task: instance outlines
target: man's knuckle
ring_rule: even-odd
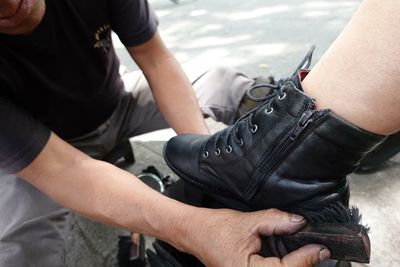
[[[266,216],[270,217],[268,218],[278,219],[283,217],[284,215],[285,217],[285,213],[277,209],[268,209],[270,210],[266,210]]]

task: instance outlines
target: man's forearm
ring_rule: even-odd
[[[205,125],[204,120],[192,87],[177,61],[173,58],[165,58],[163,64],[160,64],[158,68],[151,71],[145,74],[147,79],[149,82],[158,105],[161,112],[170,125],[179,133],[203,133],[208,134],[208,131]]]
[[[78,168],[66,170],[63,174],[53,176],[53,179],[58,180],[57,187],[53,192],[54,198],[67,207],[98,221],[165,239],[165,225],[173,229],[179,219],[189,212],[191,208],[173,200],[169,199],[148,187],[132,175],[105,162],[88,159],[81,162]],[[62,192],[60,195],[57,191]]]
[[[165,240],[180,248],[185,248],[186,228],[186,220],[193,217],[197,209],[168,198],[148,187],[132,175],[110,164],[92,159],[70,146],[53,134],[44,150],[27,169],[18,174],[37,187],[60,204],[85,216],[100,222],[113,225],[127,229],[131,231],[139,232]]]
[[[157,33],[149,41],[142,45],[135,47],[127,48],[131,55],[143,72],[150,85],[160,111],[169,124],[178,134],[187,133],[201,133],[208,134],[208,129],[206,125],[190,82],[177,61],[164,45],[158,33]]]

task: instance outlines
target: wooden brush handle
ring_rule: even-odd
[[[362,225],[344,224],[325,224],[310,224],[295,234],[281,237],[286,248],[290,252],[308,244],[320,244],[325,246],[331,251],[331,259],[364,263],[369,263],[370,257],[370,242],[367,231]]]

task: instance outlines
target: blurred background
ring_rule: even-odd
[[[174,4],[168,0],[149,0],[160,20],[159,30],[166,44],[188,72],[209,68],[221,64],[234,66],[250,76],[273,74],[280,76],[286,76],[292,73],[300,60],[312,44],[316,44],[315,59],[318,59],[334,40],[345,26],[361,2],[360,0],[340,1],[248,0],[244,1],[240,0],[219,1],[211,0],[180,0],[179,4]],[[119,40],[114,42],[123,64],[131,70],[137,69]]]

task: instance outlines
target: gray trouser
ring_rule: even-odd
[[[48,198],[34,187],[13,175],[0,177],[0,267],[53,267],[64,266],[64,242],[68,210],[60,206]],[[92,132],[68,142],[86,153],[97,158],[101,158],[119,142],[133,136],[167,127],[169,127],[158,111],[145,78],[138,72],[123,74],[126,89],[131,93],[126,95],[112,116],[96,130]],[[204,115],[227,124],[233,123],[237,113],[237,108],[247,88],[252,85],[253,81],[232,68],[219,67],[207,71],[193,82],[193,87],[198,98],[199,104]]]

